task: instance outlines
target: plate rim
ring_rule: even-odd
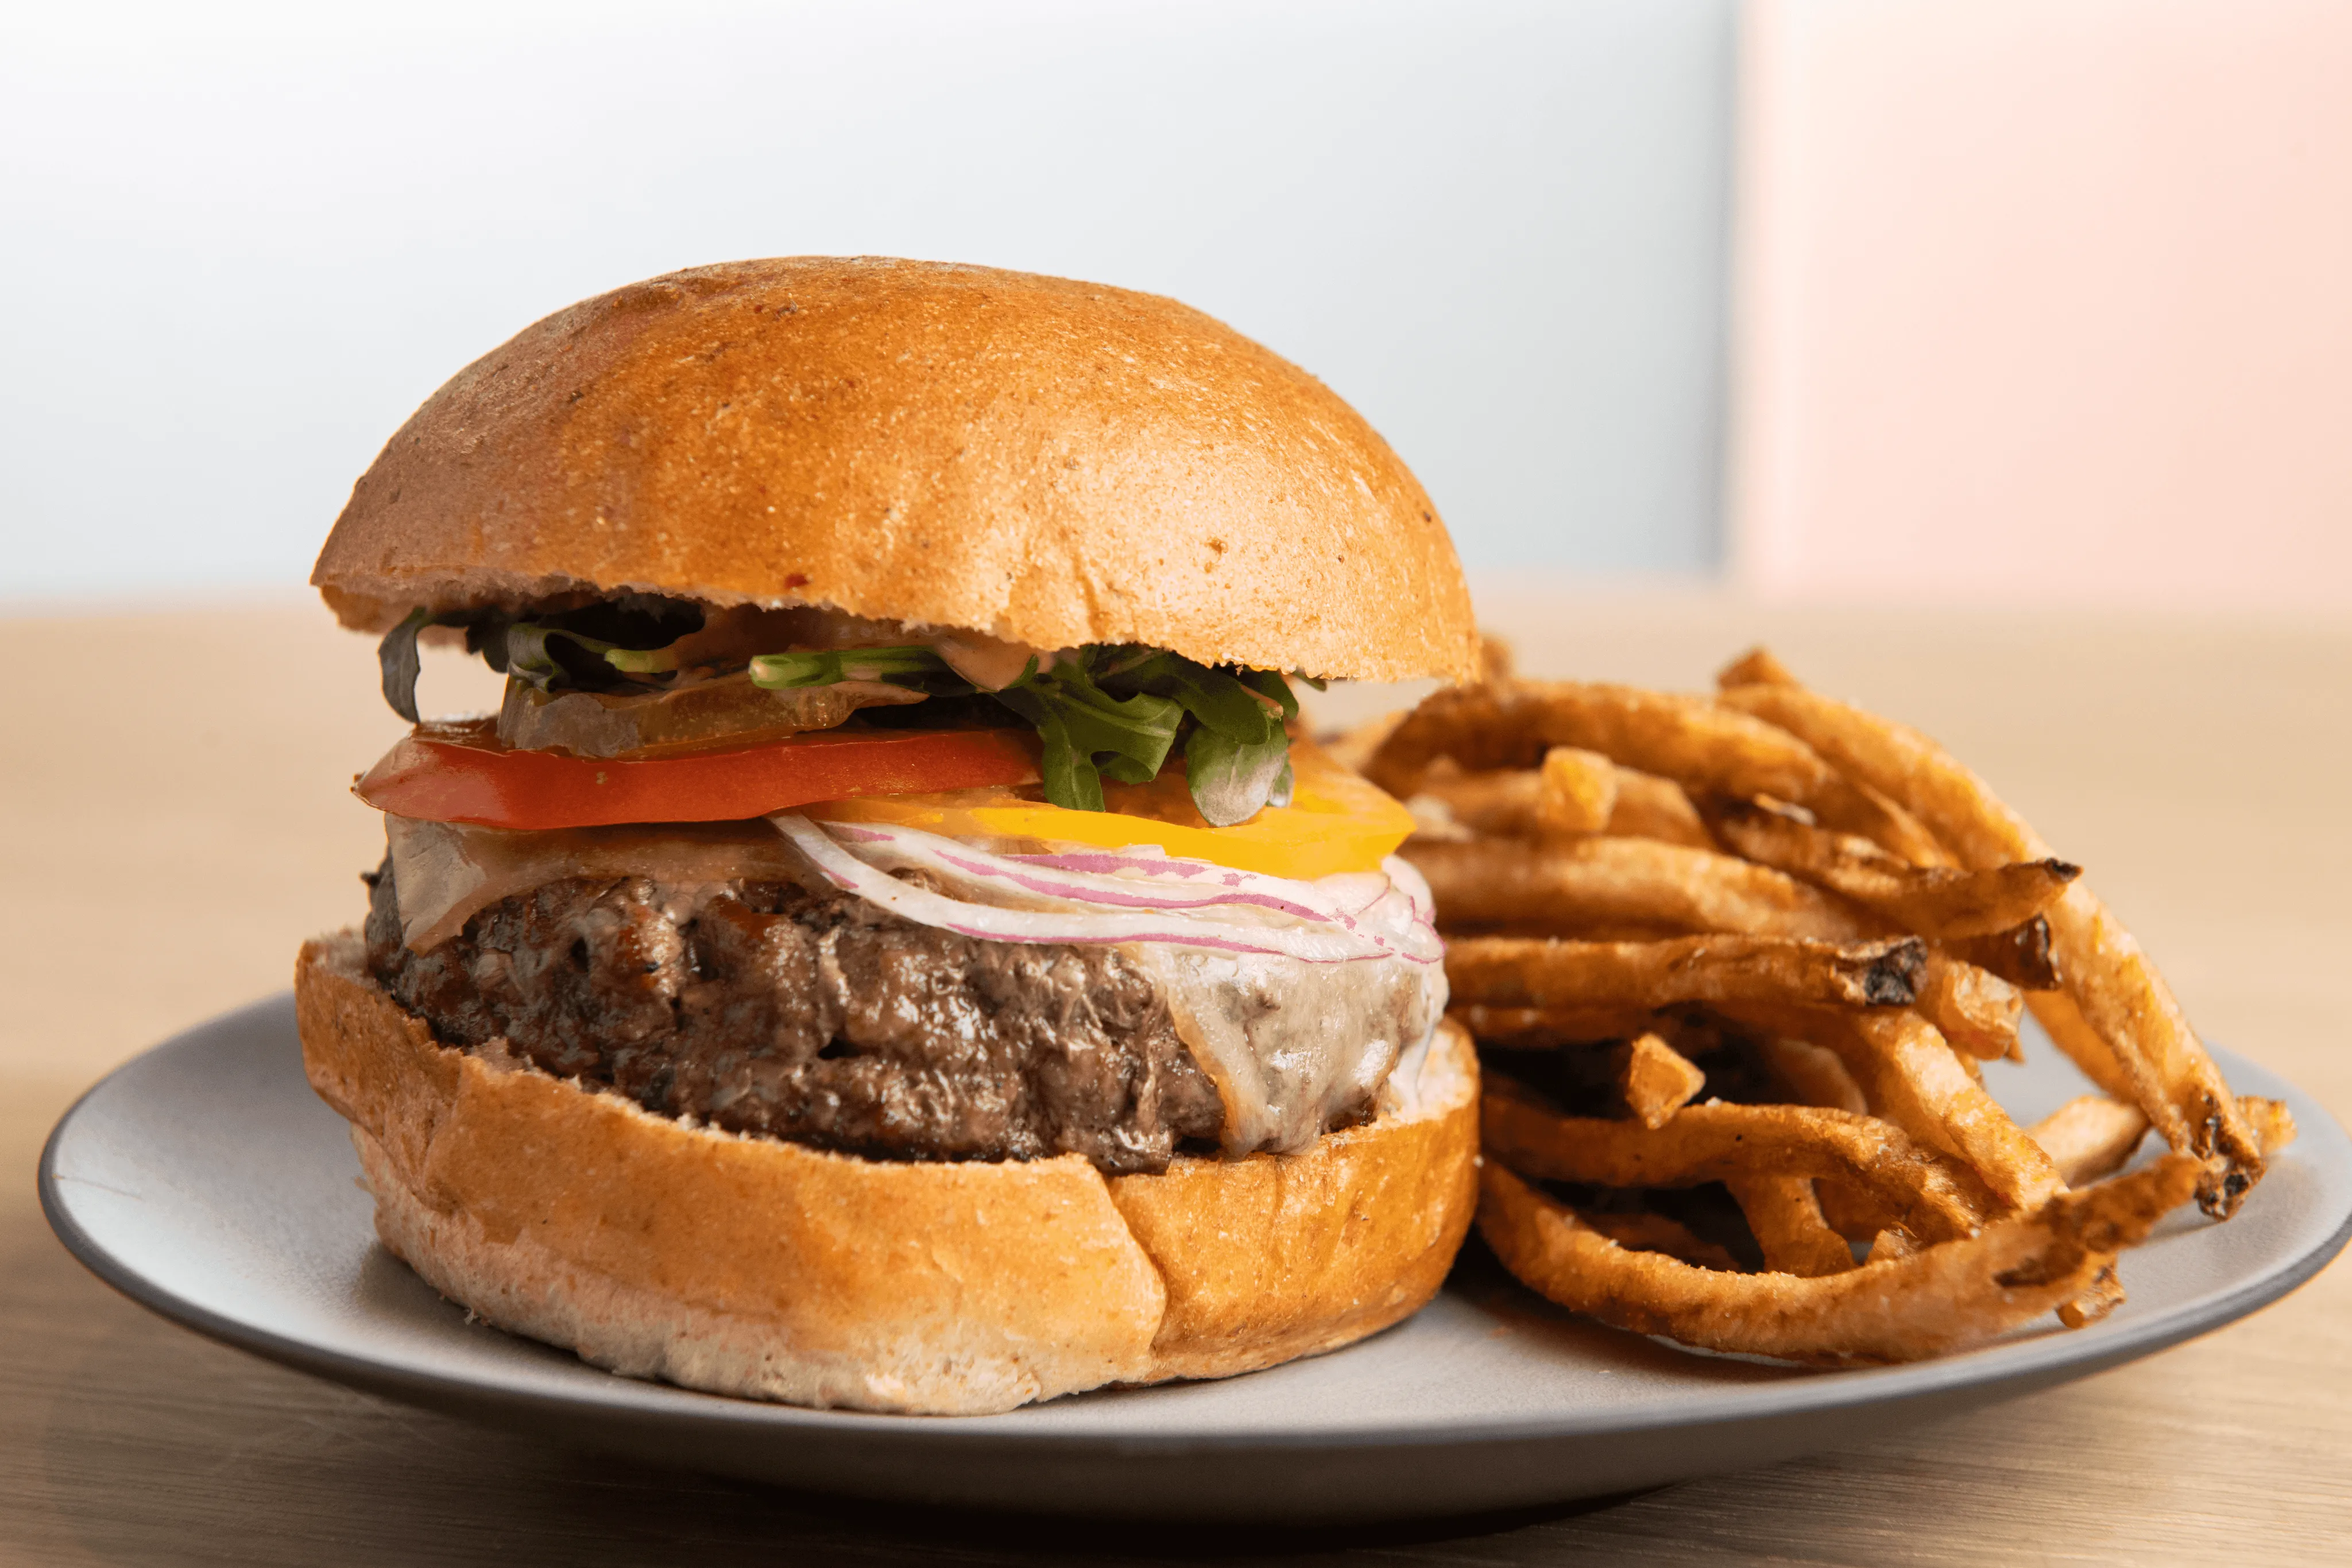
[[[197,1022],[119,1064],[76,1097],[44,1141],[36,1180],[44,1218],[68,1252],[110,1287],[159,1316],[213,1340],[304,1373],[432,1408],[518,1408],[701,1428],[867,1442],[1016,1446],[1041,1458],[1060,1449],[1099,1451],[1108,1442],[1138,1458],[1209,1453],[1509,1444],[1762,1421],[1888,1406],[1966,1392],[1998,1400],[2006,1387],[2081,1376],[2156,1353],[2231,1323],[2289,1294],[2325,1269],[2352,1239],[2352,1181],[2335,1191],[2338,1210],[2328,1236],[2317,1244],[2200,1302],[2147,1318],[2011,1342],[1913,1364],[1826,1370],[1784,1380],[1674,1392],[1631,1406],[1572,1406],[1538,1416],[1434,1416],[1368,1426],[1211,1431],[1067,1431],[1029,1425],[1024,1415],[1064,1401],[987,1416],[945,1417],[810,1408],[704,1393],[669,1384],[612,1376],[552,1389],[369,1356],[247,1322],[177,1294],[109,1249],[74,1216],[58,1161],[79,1119],[118,1081],[167,1052],[202,1051],[216,1033],[291,1020],[291,991],[281,991]],[[2247,1068],[2276,1082],[2296,1115],[2299,1136],[2334,1145],[2341,1164],[2352,1170],[2352,1138],[2325,1106],[2280,1073],[2206,1041],[2228,1069]]]

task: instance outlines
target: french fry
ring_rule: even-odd
[[[2094,1094],[2075,1098],[2028,1129],[2028,1135],[2042,1147],[2068,1186],[2080,1186],[2111,1174],[2125,1164],[2148,1132],[2148,1120],[2137,1107],[2104,1095]]]
[[[1901,1223],[1919,1235],[1940,1240],[1969,1235],[1982,1218],[1979,1209],[1946,1166],[1892,1126],[1874,1118],[1810,1107],[1710,1103],[1685,1107],[1654,1131],[1637,1122],[1559,1116],[1516,1095],[1507,1085],[1484,1097],[1482,1133],[1489,1159],[1538,1177],[1622,1187],[1679,1187],[1740,1176],[1778,1175],[1833,1178],[1853,1183],[1890,1207]]]
[[[1859,1073],[1876,1103],[1917,1136],[1923,1129],[1940,1128],[1942,1138],[2002,1202],[2013,1208],[2030,1208],[2064,1186],[2050,1159],[1964,1070],[1937,1030],[1916,1012],[1890,1011],[1841,1015],[1839,1035],[1860,1045],[1867,1066]]]
[[[1533,768],[1550,747],[1566,746],[1599,752],[1623,765],[1673,779],[1686,789],[1739,796],[1767,795],[1805,806],[1828,824],[1866,836],[1905,858],[1933,864],[1943,855],[1931,835],[1905,811],[1850,782],[1806,745],[1776,727],[1699,698],[1620,686],[1556,682],[1513,682],[1503,685],[1451,688],[1433,695],[1391,734],[1367,764],[1368,778],[1401,799],[1416,792],[1424,771],[1439,757],[1450,757],[1465,769]]]
[[[2105,1318],[2124,1302],[2126,1295],[2113,1261],[2099,1269],[2081,1296],[2056,1308],[2062,1324],[2070,1329],[2078,1329]]]
[[[2082,882],[2075,880],[2044,913],[2067,998],[2107,1047],[2112,1067],[2131,1083],[2133,1099],[2172,1148],[2193,1151],[2212,1162],[2198,1199],[2210,1215],[2226,1218],[2262,1175],[2261,1145],[2167,985],[2134,938]],[[1922,734],[1799,686],[1752,685],[1724,691],[1718,700],[1729,709],[1778,725],[1855,779],[1901,804],[1958,853],[1964,863],[1977,868],[2051,858],[2049,846],[1973,773]],[[2079,1042],[2051,1030],[2071,1055]],[[2077,1057],[2095,1082],[2100,1075]]]
[[[1986,970],[1955,959],[1931,946],[1916,1006],[1919,1011],[1932,1021],[1955,1049],[1980,1061],[2022,1058],[2017,1032],[2024,1004],[2020,990]]]
[[[1873,943],[1834,944],[1771,937],[1706,936],[1643,943],[1580,942],[1544,938],[1470,936],[1450,942],[1445,958],[1448,983],[1463,1002],[1510,1007],[1669,1008],[1684,1004],[1750,1002],[1801,1007],[1899,1008],[1913,1000],[1925,962],[1925,946],[1915,938]]]
[[[1618,1078],[1619,1089],[1630,1113],[1652,1130],[1661,1127],[1705,1087],[1706,1074],[1654,1032],[1645,1032],[1627,1043]]]
[[[1513,839],[1534,838],[1541,790],[1540,775],[1534,769],[1507,769],[1495,771],[1436,773],[1424,777],[1408,804],[1435,801],[1443,805],[1448,820],[1473,833]]]
[[[1767,1066],[1786,1085],[1790,1100],[1800,1104],[1842,1110],[1856,1115],[1868,1114],[1870,1105],[1861,1087],[1836,1052],[1797,1038],[1768,1038],[1759,1048]]]
[[[1684,788],[1671,779],[1622,766],[1617,768],[1617,796],[1606,830],[1613,836],[1649,839],[1710,851],[1717,847]]]
[[[1629,1251],[1657,1253],[1705,1268],[1727,1270],[1737,1269],[1736,1260],[1722,1246],[1702,1239],[1678,1221],[1667,1216],[1646,1211],[1627,1212],[1594,1212],[1584,1215],[1588,1224],[1616,1245]]]
[[[1864,1188],[1844,1181],[1825,1178],[1815,1181],[1816,1196],[1825,1220],[1832,1229],[1850,1243],[1874,1245],[1876,1237],[1898,1226],[1894,1211]]]
[[[2240,1105],[2250,1124],[2256,1132],[2266,1157],[2278,1152],[2293,1143],[2296,1135],[2295,1123],[2289,1108],[2281,1102],[2263,1097],[2240,1096]]]
[[[1349,768],[1361,773],[1381,745],[1404,719],[1409,710],[1397,709],[1369,719],[1343,731],[1325,733],[1318,737],[1319,743],[1329,756]]]
[[[2030,993],[2026,1005],[2058,1046],[2096,1086],[2114,1098],[2136,1104],[2139,1103],[2138,1081],[2123,1068],[2111,1046],[2085,1019],[2073,999],[2063,989]]]
[[[1580,807],[1575,814],[1544,819],[1545,781],[1541,768],[1467,772],[1433,768],[1423,774],[1408,803],[1424,809],[1433,801],[1444,806],[1446,820],[1475,834],[1528,840],[1570,832],[1604,831],[1614,836],[1652,839],[1713,851],[1715,842],[1682,787],[1670,780],[1611,763],[1610,810],[1596,829],[1570,825],[1591,820],[1590,811]],[[1545,756],[1599,756],[1568,747],[1555,747]]]
[[[1745,1175],[1727,1177],[1725,1186],[1740,1207],[1771,1270],[1805,1277],[1815,1277],[1845,1271],[1856,1266],[1849,1243],[1825,1221],[1812,1179],[1790,1175]]]
[[[1482,629],[1480,634],[1480,657],[1483,682],[1491,683],[1507,681],[1514,675],[1516,667],[1516,653],[1512,643],[1506,637]]]
[[[1796,677],[1767,649],[1759,645],[1727,665],[1717,675],[1717,685],[1723,688],[1751,685],[1799,685]]]
[[[1606,831],[1619,795],[1617,766],[1601,754],[1570,747],[1555,747],[1547,751],[1538,772],[1538,788],[1534,823],[1540,836],[1561,837]]]
[[[1960,1160],[2001,1204],[2011,1208],[2031,1208],[2064,1186],[2050,1159],[1967,1072],[1942,1035],[1927,1019],[1907,1009],[1834,1010],[1743,1002],[1726,1004],[1724,1010],[1744,1022],[1811,1040],[1840,1053],[1874,1109],[1917,1141]]]
[[[2052,858],[1976,870],[1916,865],[1888,853],[1867,839],[1816,827],[1784,807],[1762,800],[1713,798],[1706,804],[1702,816],[1719,841],[1738,854],[1844,896],[1902,929],[1933,939],[1979,937],[2011,929],[2041,915],[2081,873],[2078,867]]]
[[[1900,1227],[1888,1227],[1878,1231],[1872,1240],[1864,1261],[1872,1263],[1890,1262],[1915,1256],[1920,1249],[1916,1239]]]
[[[2058,991],[2062,979],[2051,951],[2050,930],[2046,917],[2038,915],[2009,930],[1982,936],[1944,941],[1938,945],[1953,958],[1976,966],[2026,991]]]
[[[1721,853],[1645,839],[1598,837],[1537,846],[1508,841],[1408,843],[1403,852],[1428,882],[1441,917],[1450,926],[1506,925],[1551,931],[1593,923],[1639,923],[1690,932],[1723,932],[1848,941],[1888,935],[1867,916],[1843,901],[1776,871]]]
[[[2170,1155],[2142,1170],[2091,1188],[2060,1193],[2035,1210],[1990,1224],[1976,1235],[1841,1272],[1809,1279],[1712,1270],[1617,1247],[1570,1209],[1491,1159],[1484,1167],[1478,1224],[1483,1236],[1512,1273],[1559,1305],[1635,1333],[1664,1335],[1704,1348],[1821,1364],[1913,1361],[1974,1344],[2084,1295],[2121,1249],[2142,1240],[2162,1215],[2192,1195],[2200,1162]]]

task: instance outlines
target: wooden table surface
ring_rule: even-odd
[[[2139,1364],[1888,1439],[1594,1507],[1335,1533],[1127,1531],[852,1505],[688,1475],[646,1473],[384,1403],[251,1359],[158,1321],[86,1275],[46,1230],[31,1180],[41,1137],[76,1094],[111,1066],[183,1026],[283,987],[299,938],[356,917],[380,830],[342,788],[398,731],[374,695],[372,650],[303,601],[225,601],[207,612],[0,620],[0,1141],[11,1175],[0,1219],[0,1563],[474,1563],[546,1554],[579,1563],[810,1558],[856,1563],[1295,1557],[1308,1561],[1523,1563],[1586,1558],[1640,1563],[2338,1562],[2352,1558],[2352,1274],[2339,1266],[2255,1318]],[[1517,586],[1481,600],[1531,670],[1690,686],[1760,635],[1812,682],[1926,727],[1990,778],[2137,928],[2205,1031],[2294,1078],[2342,1117],[2352,1111],[2352,1059],[2342,1000],[2352,967],[2352,627],[2082,618],[2053,614],[1767,611],[1695,593],[1591,598]],[[482,683],[446,662],[427,672],[426,701],[463,706]]]

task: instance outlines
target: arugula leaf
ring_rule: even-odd
[[[417,638],[422,630],[433,621],[429,611],[419,606],[381,640],[379,646],[383,696],[394,712],[412,724],[421,722],[414,690],[421,669]]]
[[[1238,742],[1204,723],[1195,727],[1186,746],[1187,782],[1195,804],[1203,818],[1214,826],[1229,826],[1247,820],[1266,804],[1290,767],[1287,737],[1277,726],[1269,738],[1253,742]]]
[[[1003,691],[985,692],[957,674],[929,645],[764,653],[749,660],[749,676],[759,687],[782,691],[855,680],[882,680],[937,697],[994,700],[1038,730],[1045,798],[1066,809],[1105,810],[1103,779],[1139,785],[1157,777],[1180,737],[1183,739],[1188,787],[1204,819],[1219,827],[1244,821],[1268,804],[1287,805],[1294,783],[1286,726],[1300,710],[1285,675],[1276,671],[1214,668],[1167,651],[1135,645],[1087,646],[1031,666]],[[529,622],[489,612],[467,622],[467,645],[496,669],[547,693],[570,685],[603,689],[620,676],[660,676],[680,668],[676,639],[701,623],[673,605],[651,601],[646,605],[598,605]],[[379,648],[386,701],[415,723],[416,634],[435,618],[419,609],[385,637]],[[574,627],[591,627],[628,640],[615,643]],[[666,634],[669,642],[651,648],[635,645]]]
[[[1185,714],[1181,703],[1142,692],[1121,700],[1104,691],[1088,673],[1084,653],[1043,671],[1033,670],[993,696],[1037,727],[1043,745],[1041,772],[1048,801],[1072,810],[1105,810],[1100,778],[1106,774],[1118,782],[1141,783],[1158,776]]]
[[[944,676],[951,685],[964,691],[977,689],[957,677],[937,653],[928,645],[775,653],[755,656],[749,664],[753,684],[773,691],[834,684],[847,679],[881,680],[932,691]],[[946,691],[936,691],[933,695],[950,695]]]
[[[1288,739],[1284,725],[1299,708],[1282,674],[1270,671],[1231,672],[1212,668],[1175,653],[1159,653],[1140,660],[1118,660],[1105,678],[1165,696],[1181,705],[1196,726],[1186,744],[1187,780],[1196,806],[1212,825],[1225,826],[1246,821],[1273,800],[1278,789],[1287,801]]]

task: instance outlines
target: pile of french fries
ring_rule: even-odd
[[[1412,807],[1421,829],[1403,849],[1434,892],[1456,1016],[1480,1042],[1487,1068],[1481,1234],[1515,1275],[1552,1301],[1614,1325],[1713,1349],[1827,1364],[1919,1359],[1982,1342],[2053,1311],[2070,1328],[2099,1319],[2124,1300],[2116,1259],[2192,1195],[2213,1218],[2228,1218],[2294,1130],[2283,1105],[2232,1095],[2146,955],[2067,864],[1974,775],[1921,734],[1808,689],[1760,649],[1724,670],[1714,696],[1512,678],[1498,650],[1485,684],[1442,692],[1379,734],[1352,737],[1364,772]],[[2026,1007],[2100,1091],[2021,1128],[1982,1087],[1984,1063],[2021,1057],[2018,1024]],[[2152,1127],[2169,1151],[2119,1176]]]

